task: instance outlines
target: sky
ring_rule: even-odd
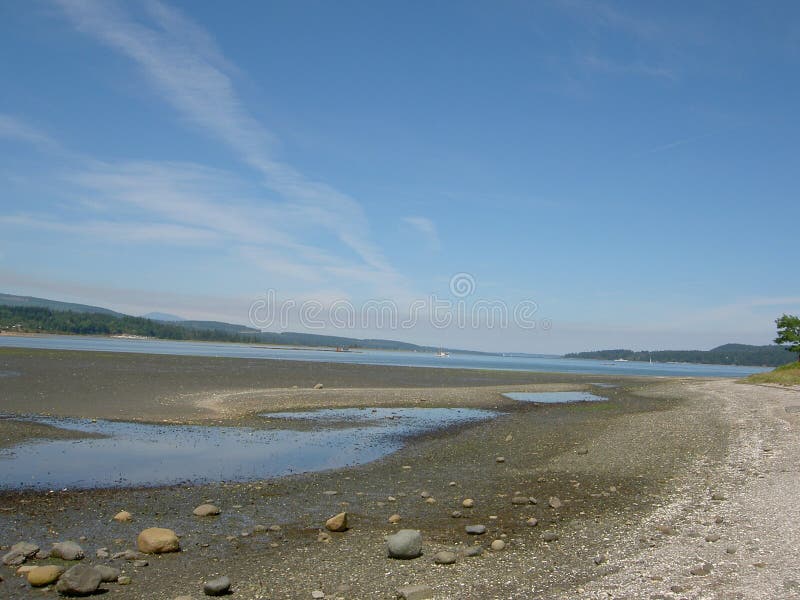
[[[34,0],[0,5],[0,291],[99,305],[138,315],[153,311],[287,330],[395,339],[431,345],[498,351],[557,353],[605,348],[706,349],[726,342],[771,343],[777,315],[800,312],[800,278],[796,267],[800,166],[800,4],[793,2],[611,2],[568,0],[473,2],[270,2]]]

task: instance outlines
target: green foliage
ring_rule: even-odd
[[[780,318],[776,319],[776,324],[778,332],[778,336],[774,340],[776,344],[783,344],[789,351],[798,353],[798,361],[800,361],[800,317],[792,315],[783,314]]]
[[[793,362],[776,368],[772,371],[765,373],[760,373],[752,375],[743,380],[746,383],[754,383],[756,384],[769,383],[791,386],[800,385],[800,362],[794,360]]]
[[[625,349],[605,350],[590,352],[571,353],[564,356],[568,358],[583,358],[609,360],[623,359],[646,362],[651,359],[656,362],[675,362],[736,365],[771,366],[781,365],[794,361],[793,355],[780,345],[759,346],[740,344],[726,344],[708,351],[694,350],[636,351]]]

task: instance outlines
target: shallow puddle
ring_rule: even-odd
[[[593,382],[589,384],[600,388],[610,389],[619,387],[619,385],[617,384],[598,382]]]
[[[497,414],[491,411],[472,409],[378,409],[374,410],[342,409],[314,411],[306,413],[271,413],[265,416],[271,419],[347,420],[352,426],[326,428],[322,422],[312,430],[160,425],[76,419],[33,418],[19,419],[77,431],[108,436],[104,438],[68,440],[38,440],[0,450],[0,488],[26,488],[45,489],[152,486],[219,481],[243,481],[338,468],[370,462],[400,449],[407,437],[447,427],[488,419]]]
[[[588,392],[576,391],[568,391],[566,392],[510,392],[503,395],[513,400],[536,403],[565,403],[605,401],[608,399]]]

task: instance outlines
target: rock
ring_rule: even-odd
[[[714,543],[713,542],[719,541],[720,537],[720,535],[716,534],[710,534],[705,537],[706,542]]]
[[[474,500],[470,498],[467,498],[462,501],[462,507],[467,508],[473,508],[474,506]]]
[[[321,493],[324,495],[329,496],[333,496],[338,495],[338,491],[336,490],[326,490]]]
[[[722,501],[726,500],[725,494],[717,492],[712,494],[711,499],[714,501]]]
[[[506,459],[502,456],[497,456],[495,460],[496,460],[496,463],[504,463]]]
[[[78,560],[82,560],[85,555],[81,546],[74,542],[68,541],[53,544],[50,553],[52,557],[59,558],[70,561]]]
[[[110,553],[107,548],[103,547],[105,548],[100,548],[96,550],[96,558],[101,559],[106,559],[110,558]]]
[[[734,545],[731,545],[726,547],[725,551],[729,554],[734,554],[738,551],[738,547]]]
[[[143,559],[147,556],[140,552],[128,549],[124,551],[113,554],[111,557],[112,560],[123,559],[129,561],[133,561]]]
[[[486,526],[481,524],[475,525],[469,525],[465,526],[465,530],[467,534],[474,535],[480,535],[485,534],[487,530]]]
[[[18,576],[26,576],[28,572],[36,568],[35,565],[22,565],[16,569],[15,574]]]
[[[461,512],[456,510],[451,512],[451,517],[454,518],[460,518],[462,517],[462,513]]]
[[[446,565],[454,564],[457,560],[457,556],[454,552],[450,551],[441,551],[436,553],[433,557],[433,561],[435,564]]]
[[[495,539],[497,540],[492,541],[491,546],[490,546],[493,551],[501,551],[505,548],[506,544],[504,540],[500,539]]]
[[[328,519],[325,524],[326,529],[332,532],[345,532],[348,528],[348,520],[346,512],[341,512]]]
[[[403,600],[432,600],[434,597],[434,592],[429,586],[423,585],[406,585],[397,589],[396,593],[396,597]]]
[[[430,492],[424,491],[419,495],[424,499],[426,499],[432,497],[432,495]]]
[[[64,572],[58,580],[56,589],[60,594],[68,596],[85,596],[94,593],[98,588],[102,580],[101,573],[92,567],[84,564],[77,564]]]
[[[588,453],[588,449],[584,447],[581,447],[577,449],[576,452],[578,455],[587,455]]]
[[[11,566],[18,566],[24,563],[29,558],[35,555],[40,550],[38,545],[27,542],[19,542],[11,546],[8,553],[4,554],[2,561],[4,565]]]
[[[194,600],[194,598],[192,596],[188,595],[182,595],[177,597],[176,597],[172,600]]]
[[[604,555],[596,555],[593,560],[594,564],[599,566],[600,565],[604,564],[608,558]]]
[[[134,560],[132,563],[133,567],[137,568],[141,568],[145,567],[149,565],[149,561],[142,559],[138,559],[140,560]]]
[[[400,522],[402,518],[399,514],[393,514],[388,518],[388,522],[391,524],[396,524]]]
[[[549,543],[552,542],[559,540],[559,534],[553,531],[549,531],[542,534],[542,540]]]
[[[513,435],[509,434],[508,434],[505,439],[506,442],[511,442],[513,439]]]
[[[100,573],[102,582],[116,582],[121,573],[120,570],[106,565],[96,565],[92,567]]]
[[[318,390],[323,389],[323,387],[324,387],[322,383],[319,383],[315,384],[313,389]]]
[[[228,594],[230,592],[231,582],[227,576],[223,576],[213,580],[207,581],[203,584],[204,594],[210,596],[220,596]]]
[[[319,590],[316,590],[312,591],[311,596],[314,599],[319,600],[325,598],[325,595],[323,591]]]
[[[65,571],[64,567],[57,565],[45,565],[43,566],[37,566],[27,573],[27,579],[30,585],[34,587],[43,587],[51,584],[58,580],[59,578]]]
[[[674,535],[675,531],[671,526],[667,525],[658,525],[657,527],[656,525],[656,530],[664,535]]]
[[[170,529],[153,527],[144,530],[137,536],[137,546],[140,551],[149,554],[155,554],[180,551],[180,545],[176,533]]]
[[[123,510],[114,515],[113,520],[120,522],[128,522],[132,521],[133,517],[131,513],[127,511]]]
[[[526,524],[531,527],[536,527],[539,523],[537,518],[533,517],[530,518],[526,520]]]
[[[38,560],[45,560],[49,558],[50,558],[50,551],[48,550],[41,550],[41,549],[32,557]]]
[[[715,524],[721,524],[724,522],[724,518],[721,516],[716,516],[714,520]]]
[[[691,569],[690,573],[695,576],[706,576],[710,574],[713,567],[710,563],[706,562],[696,566]]]
[[[132,580],[130,576],[124,575],[120,575],[117,580],[118,585],[127,585],[131,584]]]
[[[403,559],[411,559],[416,558],[422,555],[422,536],[419,530],[402,529],[386,538],[388,555],[390,558]]]
[[[523,505],[527,505],[531,502],[530,501],[528,497],[520,496],[514,496],[511,501],[512,505],[516,505],[518,506]]]
[[[560,508],[563,504],[561,500],[556,496],[551,496],[548,501],[548,504],[551,508],[556,509]]]
[[[215,516],[220,514],[221,510],[216,506],[212,504],[201,504],[194,509],[192,513],[196,516],[201,517]]]
[[[429,504],[434,504],[436,503],[436,499],[432,497],[429,497],[424,500],[424,501]]]
[[[481,555],[483,551],[483,546],[477,545],[479,546],[471,546],[464,550],[464,557],[476,557]]]

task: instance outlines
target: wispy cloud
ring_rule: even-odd
[[[433,221],[426,217],[418,216],[409,216],[402,218],[403,222],[409,225],[426,239],[426,240],[431,247],[438,248],[441,246],[441,242],[436,225]]]
[[[687,137],[675,140],[671,142],[654,147],[644,152],[645,155],[657,153],[670,150],[720,134],[716,133],[708,133],[699,135]]]
[[[646,40],[651,40],[661,34],[662,28],[655,22],[623,12],[609,4],[593,0],[556,0],[556,4],[574,16],[593,26],[616,30]]]
[[[652,65],[641,62],[628,63],[616,61],[606,57],[602,57],[595,54],[585,54],[579,60],[580,65],[591,70],[608,74],[617,75],[633,75],[642,76],[673,81],[677,79],[677,74],[669,68]]]
[[[0,138],[5,138],[30,144],[44,150],[54,150],[60,148],[56,141],[40,130],[19,117],[0,113]]]
[[[184,119],[210,136],[225,143],[247,165],[260,175],[262,183],[280,196],[284,204],[280,211],[283,216],[290,214],[310,226],[327,230],[361,259],[366,269],[378,274],[382,281],[398,281],[402,278],[388,263],[380,250],[370,239],[370,228],[362,207],[353,198],[321,182],[310,180],[292,167],[275,159],[273,153],[275,137],[250,114],[236,92],[230,75],[232,68],[206,32],[175,9],[154,0],[144,3],[144,16],[136,19],[119,3],[96,0],[55,0],[77,29],[129,57],[141,70],[161,98],[175,109]],[[295,244],[278,228],[272,228],[270,239],[275,243],[284,243],[288,250]],[[246,223],[238,223],[237,228],[255,227],[251,217]],[[228,206],[217,206],[224,222]],[[202,212],[214,211],[214,206],[202,206]]]

